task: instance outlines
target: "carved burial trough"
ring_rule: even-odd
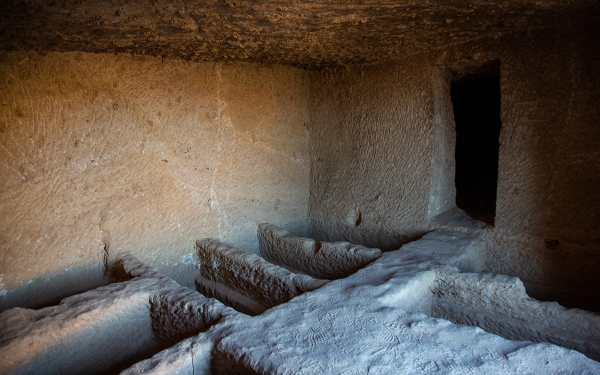
[[[536,301],[526,296],[521,282],[515,278],[485,272],[477,255],[483,243],[477,235],[447,230],[436,230],[396,251],[388,252],[349,276],[331,281],[315,279],[269,263],[255,254],[249,254],[213,240],[198,240],[199,273],[197,284],[199,289],[255,316],[238,312],[213,299],[181,286],[130,256],[122,256],[114,270],[124,281],[64,299],[59,305],[37,310],[15,308],[0,314],[0,371],[9,374],[34,373],[105,373],[140,374],[174,374],[370,373],[374,371],[387,374],[440,372],[477,373],[551,373],[592,374],[600,372],[598,336],[600,320],[596,314]],[[275,227],[263,225],[261,243],[273,252],[285,251],[288,246],[276,247],[282,238],[292,244],[307,242]]]

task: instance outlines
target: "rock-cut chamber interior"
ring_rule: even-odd
[[[458,368],[479,373],[600,372],[600,277],[600,161],[599,154],[600,8],[596,1],[498,2],[475,1],[451,6],[438,0],[419,5],[409,1],[321,4],[313,2],[166,2],[27,2],[16,0],[4,3],[0,12],[0,373],[253,373],[399,373],[427,373]],[[81,349],[95,346],[103,355]]]

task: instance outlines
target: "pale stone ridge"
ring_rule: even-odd
[[[156,271],[151,267],[140,261],[131,254],[126,253],[120,255],[115,267],[116,273],[123,277],[136,277],[156,279],[164,283],[163,287],[153,293],[150,299],[152,326],[155,335],[165,342],[174,343],[203,331],[214,324],[224,316],[235,312],[214,298],[207,298],[203,295],[195,291],[179,285],[174,281]]]
[[[494,333],[509,339],[552,343],[578,351],[595,360],[600,360],[600,315],[577,309],[568,309],[555,302],[540,302],[528,296],[522,282],[517,278],[504,275],[488,273],[456,273],[438,272],[434,285],[431,290],[435,297],[432,302],[431,315],[449,320],[459,324],[475,325],[489,332]]]
[[[172,344],[203,331],[215,324],[223,317],[230,314],[235,314],[235,311],[222,304],[221,302],[213,298],[207,298],[192,290],[188,289],[184,291],[172,290],[154,294],[150,300],[151,308],[152,326],[154,334],[163,341]]]
[[[174,281],[149,267],[130,254],[122,254],[114,268],[116,275],[127,280],[91,290],[65,299],[58,305],[37,310],[14,308],[0,313],[0,373],[13,374],[46,373],[85,373],[92,374],[110,371],[135,357],[151,354],[165,347],[165,343],[174,343],[205,330],[225,316],[237,313],[216,300],[207,298],[196,292],[181,286]]]
[[[597,347],[598,317],[584,311],[565,309],[554,303],[539,302],[526,297],[522,284],[517,278],[487,273],[469,273],[482,271],[479,252],[484,244],[479,235],[443,230],[434,231],[396,251],[384,253],[380,258],[346,278],[332,281],[312,280],[325,285],[312,293],[304,293],[255,317],[242,314],[184,288],[127,254],[121,256],[116,270],[121,277],[130,279],[65,299],[60,305],[37,310],[15,308],[0,314],[0,372],[10,374],[49,373],[103,373],[115,371],[114,363],[130,354],[139,354],[150,346],[155,352],[165,346],[155,339],[153,308],[169,318],[162,323],[175,341],[191,333],[189,324],[196,326],[200,301],[212,302],[220,318],[203,328],[207,331],[186,339],[123,371],[123,375],[202,374],[404,374],[426,373],[513,374],[600,374],[600,363],[575,351],[547,343],[508,340],[495,334],[438,318],[446,312],[450,320],[460,319],[506,337],[516,332],[532,337],[515,337],[520,340],[551,341],[558,337],[560,345],[574,348],[592,357]],[[304,284],[310,277],[291,273],[260,258],[210,239],[198,241],[201,269],[228,271],[219,275],[228,277],[233,270],[236,278],[278,292],[274,279],[291,283],[297,275]],[[245,267],[251,267],[267,274],[247,273]],[[511,326],[514,331],[494,332]],[[455,306],[462,315],[452,316]]]
[[[551,344],[509,340],[475,327],[469,327],[426,315],[434,298],[433,289],[442,274],[462,276],[459,272],[478,269],[477,251],[483,244],[477,236],[439,229],[397,251],[387,252],[379,259],[347,278],[335,280],[313,293],[306,293],[281,306],[277,306],[256,317],[250,318],[240,315],[228,318],[223,324],[233,327],[244,326],[243,330],[229,330],[214,346],[212,363],[213,375],[239,373],[248,374],[423,374],[430,373],[483,374],[547,374],[551,373],[572,374],[600,374],[600,364],[578,352]],[[464,274],[474,289],[484,287],[475,279],[469,279],[469,274]],[[504,295],[509,298],[512,292],[509,287]],[[492,305],[495,301],[492,297],[486,302]],[[224,329],[214,326],[211,331]],[[570,324],[567,317],[563,324]]]
[[[577,309],[568,309],[554,302],[540,302],[528,296],[521,280],[515,277],[486,272],[481,259],[485,244],[480,235],[462,233],[445,229],[439,229],[401,248],[403,255],[402,267],[414,267],[396,273],[394,277],[389,276],[396,286],[394,292],[379,298],[384,304],[413,312],[421,312],[433,317],[447,319],[455,323],[475,326],[508,339],[552,343],[578,351],[593,359],[599,359],[600,318],[597,314]],[[380,262],[375,262],[369,269],[375,270]],[[407,278],[401,284],[399,277]]]
[[[16,308],[3,312],[0,316],[0,332],[2,332],[0,343],[0,373],[9,374],[54,373],[100,373],[109,370],[111,366],[146,350],[155,351],[163,345],[152,334],[150,311],[150,298],[154,290],[161,287],[155,279],[138,278],[133,280],[113,284],[64,299],[59,305],[36,310]],[[95,350],[81,350],[92,345]]]
[[[287,230],[268,223],[263,223],[258,226],[259,251],[262,257],[270,262],[286,268],[292,272],[303,273],[319,279],[338,279],[349,275],[380,257],[382,253],[380,249],[370,248],[345,242],[321,242],[308,238],[293,236]]]
[[[200,274],[203,278],[223,285],[239,294],[243,295],[260,304],[267,307],[275,306],[285,302],[302,293],[314,290],[326,284],[327,280],[318,280],[306,275],[292,273],[283,268],[268,262],[256,254],[248,253],[212,239],[198,240],[196,245],[200,264]]]

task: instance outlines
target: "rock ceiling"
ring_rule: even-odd
[[[0,15],[0,50],[28,49],[46,51],[124,52],[181,58],[197,61],[246,61],[289,64],[309,68],[340,64],[372,62],[397,58],[408,53],[437,48],[444,45],[512,32],[555,26],[572,17],[597,18],[599,6],[595,0],[476,0],[470,1],[448,0],[406,0],[312,1],[308,0],[286,1],[281,0],[259,1],[229,0],[130,0],[2,0]]]

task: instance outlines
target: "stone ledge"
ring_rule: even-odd
[[[207,298],[192,290],[183,287],[167,277],[155,271],[129,254],[121,254],[115,266],[116,273],[124,281],[97,288],[62,300],[60,304],[38,310],[14,308],[0,314],[0,372],[10,374],[49,373],[82,373],[93,374],[117,370],[125,364],[153,354],[173,343],[206,330],[225,316],[238,314],[216,300]]]
[[[245,373],[250,374],[281,373],[319,373],[323,374],[362,373],[401,374],[458,372],[481,374],[497,373],[510,374],[545,374],[549,373],[592,374],[600,372],[600,364],[578,352],[551,344],[526,341],[511,341],[476,327],[454,324],[449,321],[426,315],[434,302],[436,281],[443,275],[466,276],[476,289],[479,281],[469,279],[469,274],[460,273],[477,271],[480,264],[476,254],[482,243],[478,237],[459,232],[438,229],[396,251],[384,253],[382,257],[347,278],[333,281],[319,290],[299,296],[284,305],[277,306],[256,317],[235,316],[223,323],[229,327],[244,326],[243,330],[230,329],[214,346],[212,364],[213,374]]]
[[[283,268],[268,262],[255,254],[247,253],[212,239],[197,240],[197,249],[200,262],[200,275],[199,284],[203,291],[213,293],[226,293],[226,289],[221,288],[219,292],[213,286],[209,286],[204,280],[220,284],[239,295],[245,296],[259,305],[269,308],[286,302],[298,295],[318,288],[326,284],[327,280],[318,280],[306,275],[292,273]],[[245,306],[246,311],[252,311],[257,310],[251,306]],[[227,300],[236,300],[240,303],[240,299],[233,296]]]
[[[381,250],[343,242],[321,242],[308,238],[293,236],[286,230],[264,222],[258,226],[259,247],[261,256],[270,262],[294,272],[306,274],[316,278],[325,279],[337,279],[346,277],[380,257],[382,254]]]

